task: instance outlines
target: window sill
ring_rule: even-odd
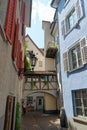
[[[81,66],[76,68],[76,69],[71,70],[67,71],[70,72],[70,73],[82,68],[83,66],[84,68],[84,64]]]
[[[80,116],[76,117],[73,117],[73,119],[74,121],[79,123],[82,124],[87,125],[87,118]]]

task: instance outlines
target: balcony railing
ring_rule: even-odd
[[[54,42],[51,41],[50,43],[49,41],[46,52],[46,57],[49,58],[55,58],[56,55],[58,51],[58,45]]]

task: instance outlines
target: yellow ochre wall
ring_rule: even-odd
[[[45,93],[44,97],[45,103],[45,110],[56,110],[57,109],[56,106],[57,106],[56,103],[56,98],[53,96],[49,94]]]

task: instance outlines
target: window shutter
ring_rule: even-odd
[[[64,19],[61,23],[61,27],[62,35],[64,36],[66,33],[66,21]]]
[[[81,19],[83,15],[83,12],[81,0],[77,0],[76,4],[75,8],[76,6],[77,17],[79,21],[80,17]]]
[[[22,36],[25,37],[25,2],[22,0],[22,6],[21,10],[22,14],[21,18],[22,20]]]
[[[82,55],[82,58],[83,64],[87,63],[87,49],[86,38],[85,37],[80,40]]]
[[[21,8],[22,12],[22,23],[25,24],[25,2],[22,0],[22,10]]]
[[[63,53],[63,61],[64,67],[64,71],[68,71],[69,70],[68,57],[68,52],[64,52],[66,53]]]
[[[13,7],[13,15],[12,13],[13,16],[12,21],[11,34],[11,40],[13,43],[14,37],[15,26],[16,18],[16,10],[17,4],[17,0],[14,0]]]
[[[8,3],[7,13],[5,26],[5,30],[6,36],[8,39],[10,43],[11,44],[12,44],[14,36],[14,28],[15,24],[16,12],[17,0],[9,0]]]
[[[13,48],[13,60],[15,60],[17,56],[17,48],[18,40],[19,28],[19,22],[17,18],[16,28],[15,32],[15,36]]]
[[[18,71],[19,71],[20,65],[20,56],[21,48],[21,44],[19,40],[18,41],[17,53],[17,64],[16,62],[17,66]]]

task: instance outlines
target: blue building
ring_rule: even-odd
[[[87,1],[85,0],[52,0],[51,5],[53,7],[57,9],[58,11],[58,27],[59,33],[58,31],[59,37],[60,55],[61,73],[62,83],[63,97],[64,107],[70,128],[73,130],[87,130]]]

